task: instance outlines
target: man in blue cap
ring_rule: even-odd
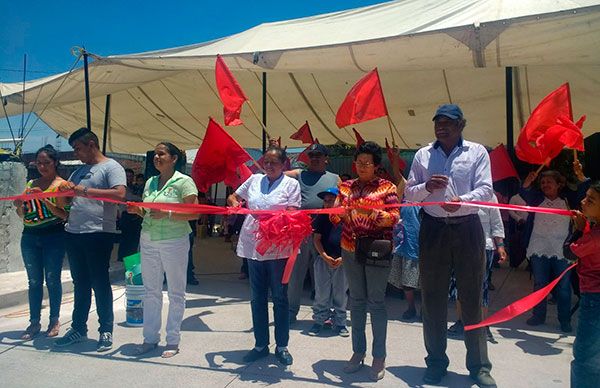
[[[465,325],[479,323],[482,318],[482,286],[485,261],[485,238],[476,207],[461,206],[459,202],[480,201],[490,201],[493,194],[489,155],[482,145],[464,140],[462,134],[466,121],[459,106],[452,104],[439,106],[433,118],[436,141],[417,151],[410,172],[405,192],[406,200],[416,202],[450,202],[444,206],[424,206],[420,232],[420,269],[422,293],[422,312],[425,346],[428,354],[426,358],[427,369],[423,379],[426,384],[438,384],[447,372],[449,360],[446,354],[447,340],[447,297],[451,272],[454,271],[457,281],[458,295],[462,308],[462,318]],[[466,365],[472,379],[481,387],[497,387],[490,373],[492,366],[488,357],[485,328],[465,332],[465,343],[467,350]]]
[[[288,171],[285,174],[299,180],[301,191],[301,209],[321,209],[323,202],[317,195],[328,188],[335,187],[341,182],[339,176],[336,174],[326,171],[329,153],[327,147],[321,144],[313,143],[309,148],[307,153],[310,161],[306,170],[299,169]],[[302,244],[288,286],[289,316],[291,325],[296,322],[300,306],[304,282],[307,271],[312,267],[315,260],[318,256],[315,250],[311,236]]]

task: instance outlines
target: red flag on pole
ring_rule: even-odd
[[[546,131],[549,128],[557,123],[557,118],[561,116],[565,116],[572,120],[572,109],[571,105],[569,84],[565,83],[545,97],[534,110],[525,125],[521,130],[515,149],[517,157],[521,160],[533,164],[545,164],[549,155],[545,155],[542,149],[537,146],[537,141]]]
[[[290,136],[290,139],[303,141],[302,142],[302,143],[307,144],[312,144],[314,141],[308,122],[306,120],[305,124],[300,127],[295,133]]]
[[[536,141],[536,145],[543,153],[548,161],[556,157],[565,147],[581,151],[584,151],[584,142],[583,135],[581,128],[587,116],[582,116],[578,122],[574,123],[566,117],[562,116],[557,119],[557,123],[546,130]]]
[[[219,54],[217,56],[215,67],[215,74],[217,89],[221,100],[223,104],[224,116],[224,123],[228,126],[233,126],[240,125],[244,122],[240,119],[241,110],[243,103],[249,99],[246,96],[235,78]]]
[[[518,178],[518,174],[507,151],[506,147],[502,143],[490,152],[489,156],[490,158],[492,178],[493,182],[512,177]]]
[[[236,169],[247,161],[252,159],[250,155],[221,127],[210,117],[204,139],[198,150],[192,166],[192,176],[199,191],[206,192],[211,185],[222,181],[226,179],[232,180],[236,173]]]
[[[340,106],[336,115],[336,125],[340,128],[353,124],[362,122],[388,115],[387,109],[377,69],[375,68],[356,83],[350,90]]]
[[[355,128],[352,128],[353,131],[355,135],[356,141],[356,145],[357,149],[361,144],[363,144],[365,141],[360,134]]]

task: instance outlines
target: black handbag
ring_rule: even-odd
[[[370,237],[358,237],[356,241],[355,258],[358,263],[363,265],[381,267],[389,267],[392,257],[393,246],[391,241],[386,239],[381,239]]]

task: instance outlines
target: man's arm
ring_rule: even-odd
[[[407,201],[414,202],[421,202],[429,196],[430,192],[426,188],[426,181],[424,177],[424,168],[421,157],[422,153],[420,149],[415,155],[408,178],[404,192],[404,195]]]

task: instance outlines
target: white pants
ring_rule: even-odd
[[[168,289],[169,306],[166,330],[166,337],[167,345],[178,345],[180,341],[180,330],[185,308],[185,300],[186,278],[189,246],[189,237],[159,241],[151,241],[148,234],[142,232],[140,242],[142,275],[145,291],[143,317],[144,321],[143,332],[144,342],[152,344],[158,343],[160,339],[163,293],[163,274],[166,274]]]

